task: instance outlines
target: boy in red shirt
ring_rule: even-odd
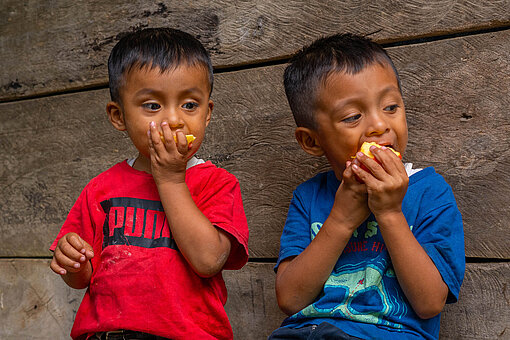
[[[109,120],[117,130],[126,131],[139,153],[136,158],[118,163],[89,182],[72,208],[59,234],[50,249],[54,252],[51,269],[62,277],[70,287],[87,290],[76,316],[71,335],[75,339],[163,339],[232,339],[232,331],[224,307],[227,295],[221,271],[225,269],[240,269],[247,261],[248,229],[238,181],[232,174],[194,156],[202,143],[213,107],[210,97],[213,84],[212,64],[206,50],[193,36],[178,30],[161,28],[147,29],[124,36],[112,50],[108,63],[111,100],[106,107]],[[187,136],[192,135],[197,139],[189,142]]]

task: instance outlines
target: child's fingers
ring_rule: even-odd
[[[86,257],[87,260],[89,260],[93,258],[94,257],[94,253],[93,249],[91,245],[84,241],[83,240],[84,244],[85,252],[83,253]]]
[[[68,242],[81,254],[79,260],[81,262],[85,262],[86,260],[90,260],[94,255],[93,249],[91,245],[84,240],[78,235],[76,234],[71,235],[73,236],[68,237]]]
[[[147,131],[148,144],[149,152],[150,156],[151,154],[151,159],[154,156],[156,156],[156,152],[154,148],[153,142],[152,141],[152,137],[150,127]]]
[[[352,169],[352,166],[354,163],[350,161],[347,161],[343,175],[344,180],[351,182],[355,180],[354,173]]]
[[[363,170],[360,166],[356,164],[352,164],[352,169],[353,173],[357,176],[362,183],[369,184],[366,182],[370,182],[371,179],[373,179],[373,175],[372,177],[367,171]]]
[[[54,252],[54,258],[59,266],[69,271],[74,271],[78,270],[81,266],[80,262],[82,258],[85,258],[85,256],[78,252],[78,258],[72,257],[68,256],[66,252],[69,252],[70,245],[69,244],[66,250],[65,247],[57,247]],[[73,253],[73,256],[77,254]]]
[[[63,255],[77,262],[85,262],[87,259],[87,250],[91,250],[90,245],[86,242],[78,235],[74,233],[69,233],[63,237],[61,241],[59,241],[59,245],[56,250],[61,251]]]
[[[188,143],[185,135],[183,131],[179,130],[177,130],[176,133],[176,141],[177,149],[180,154],[185,155],[188,151]]]
[[[164,148],[163,142],[162,142],[160,133],[159,132],[156,123],[153,121],[151,121],[149,126],[149,130],[148,134],[149,138],[149,143],[155,151],[159,151],[159,149]]]
[[[60,266],[54,257],[51,262],[50,264],[50,268],[56,273],[60,275],[65,275],[67,272],[64,268]]]
[[[358,165],[360,169],[358,170],[363,171],[361,167],[363,164],[364,168],[367,170],[366,172],[370,173],[372,176],[380,180],[386,175],[386,171],[384,169],[378,162],[371,158],[367,156],[362,152],[358,152],[356,156],[356,158],[359,162],[360,164]],[[357,171],[356,174],[363,180],[364,180],[359,174]]]
[[[373,146],[370,150],[374,155],[388,174],[395,174],[399,172],[401,168],[405,171],[401,159],[390,150],[384,146],[380,148]]]
[[[175,142],[174,141],[174,137],[172,132],[167,121],[165,119],[161,124],[162,135],[164,139],[164,144],[167,149],[167,150],[171,148]]]
[[[168,151],[172,151],[175,147],[180,154],[186,154],[188,150],[188,146],[187,141],[185,135],[182,130],[175,131],[175,135],[172,131],[167,121],[162,121],[161,126],[162,131],[165,141],[165,145]]]
[[[174,135],[167,121],[165,120],[161,123],[161,127],[163,135],[165,142],[164,141],[165,146],[168,151],[173,150],[175,147],[175,142]]]
[[[343,178],[342,181],[350,186],[352,190],[354,190],[359,193],[366,192],[366,186],[364,182],[365,181],[362,181],[360,177],[358,177],[353,168],[353,166],[360,166],[360,164],[358,160],[354,159],[353,161],[348,161],[346,162],[346,166],[343,174]],[[365,170],[360,170],[363,171]]]
[[[69,249],[69,255],[73,255],[74,254],[73,250],[75,250],[81,254],[85,253],[85,244],[86,242],[78,235],[76,234],[66,235],[67,241],[72,247],[72,249]]]

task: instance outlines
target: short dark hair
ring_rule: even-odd
[[[400,90],[400,79],[396,68],[385,50],[378,44],[365,37],[346,33],[348,34],[338,34],[321,38],[300,50],[292,58],[284,73],[284,83],[286,95],[297,126],[316,129],[316,122],[313,112],[316,104],[317,94],[321,84],[333,72],[345,72],[349,74],[356,74],[372,63],[376,62],[389,64],[395,73]]]
[[[176,29],[168,28],[149,28],[125,34],[118,42],[111,51],[108,61],[109,85],[111,100],[121,104],[120,95],[120,90],[123,85],[125,75],[134,67],[148,67],[152,69],[158,67],[162,72],[176,68],[184,62],[188,65],[199,65],[203,66],[209,75],[210,92],[212,92],[213,84],[213,70],[211,61],[208,53],[201,43],[193,36],[185,32]]]

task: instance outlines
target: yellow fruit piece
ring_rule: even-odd
[[[189,135],[185,135],[188,145],[196,139],[196,137],[194,135],[190,134]],[[163,142],[165,141],[165,140],[162,134],[160,134],[160,137]],[[175,142],[177,142],[177,138],[175,135],[174,138]]]
[[[364,142],[361,147],[360,150],[362,152],[367,156],[372,159],[376,158],[375,157],[370,150],[371,145],[372,146],[375,146],[379,148],[382,146],[374,142]],[[386,147],[393,152],[400,158],[402,158],[400,153],[389,147]]]

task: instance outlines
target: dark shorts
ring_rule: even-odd
[[[340,329],[326,322],[322,322],[321,324],[307,326],[300,328],[295,328],[281,327],[274,331],[268,338],[268,340],[333,340],[344,339],[359,340],[360,338],[351,336],[344,332]]]

